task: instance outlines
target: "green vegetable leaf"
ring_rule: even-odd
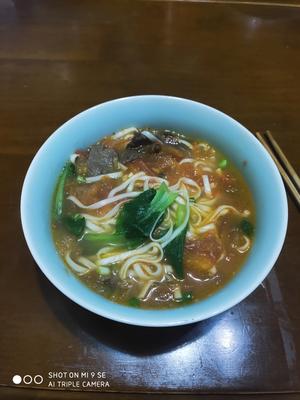
[[[84,232],[85,227],[86,223],[85,218],[79,214],[74,214],[76,215],[67,215],[62,217],[62,221],[65,228],[71,233],[77,237],[81,237]]]
[[[134,297],[130,298],[128,301],[128,305],[132,307],[140,307],[141,303],[141,302],[138,298]]]
[[[176,213],[176,224],[175,222],[176,227],[180,226],[184,221],[184,220],[186,213],[186,206],[182,204],[179,204]]]
[[[187,225],[181,233],[177,236],[165,247],[164,251],[165,255],[170,263],[174,267],[175,274],[178,279],[184,279],[183,258],[184,254],[185,238],[186,240]],[[186,207],[183,205],[179,205],[177,209],[176,216],[176,227],[180,226],[184,221],[186,211]]]
[[[156,191],[154,189],[150,189],[145,191],[138,196],[132,200],[124,204],[117,218],[116,227],[116,232],[124,234],[126,237],[130,238],[141,237],[141,232],[137,227],[139,223],[138,219],[140,214],[145,213],[147,208],[151,202],[155,195]]]
[[[166,209],[173,203],[177,196],[177,193],[171,192],[165,183],[162,183],[157,191],[148,208],[143,210],[142,208],[137,210],[138,223],[136,226],[145,236],[149,236],[151,232],[155,227],[161,223],[163,219],[163,215]]]
[[[134,199],[126,203],[123,207],[117,219],[117,232],[123,232],[127,238],[138,237],[142,236],[148,237],[157,224],[158,226],[163,218],[164,211],[173,203],[178,194],[170,191],[166,185],[162,183],[157,191],[153,189],[146,190]]]
[[[253,236],[254,231],[254,227],[251,222],[246,219],[242,219],[239,225],[239,227],[241,230],[245,235],[250,237]]]
[[[224,169],[228,166],[228,161],[226,159],[222,159],[219,163],[218,166],[219,168]]]
[[[54,197],[53,210],[53,215],[56,220],[60,219],[63,213],[64,188],[65,186],[66,179],[74,174],[75,174],[75,169],[73,163],[69,162],[66,163],[58,180]]]
[[[172,192],[168,189],[167,185],[163,182],[160,186],[155,195],[152,201],[151,201],[149,209],[147,211],[146,217],[147,217],[153,213],[157,212],[160,213],[166,210],[173,202],[176,198],[177,197],[177,193]]]
[[[144,242],[144,238],[140,238],[128,239],[124,237],[124,234],[120,233],[106,234],[108,233],[86,233],[80,241],[84,254],[88,255],[95,254],[98,250],[107,245],[117,246],[124,247],[128,249],[133,249],[137,247]]]
[[[187,229],[187,226],[181,233],[181,234],[176,237],[165,247],[164,251],[165,255],[170,263],[173,267],[175,272],[176,277],[179,279],[184,279],[183,258],[185,241]]]
[[[115,233],[111,234],[101,233],[87,233],[81,240],[82,247],[85,254],[94,254],[102,247],[106,245],[121,246],[130,249],[136,248],[143,243],[157,223],[159,224],[160,216],[165,210],[176,198],[177,194],[170,191],[165,184],[162,184],[158,190],[150,189],[145,191],[132,200],[124,204],[117,218]]]

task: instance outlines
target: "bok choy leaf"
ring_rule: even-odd
[[[64,188],[67,177],[72,176],[75,172],[75,168],[72,162],[71,163],[70,161],[66,163],[60,176],[57,183],[54,199],[53,210],[53,214],[55,219],[58,220],[60,219],[63,213]]]
[[[175,274],[178,279],[184,279],[183,259],[184,253],[184,248],[187,229],[187,224],[182,232],[171,241],[164,249],[165,255],[170,263],[174,267]],[[186,212],[186,205],[179,204],[176,213],[176,219],[175,226],[177,227],[184,223],[185,216]]]
[[[55,193],[53,207],[53,213],[54,219],[58,222],[59,220],[68,231],[70,233],[78,237],[82,236],[84,232],[85,227],[86,223],[85,218],[79,214],[69,215],[71,214],[64,215],[63,209],[64,195],[65,185],[67,178],[75,174],[75,168],[73,163],[70,160],[64,167],[62,172],[58,180]]]
[[[111,234],[101,233],[86,233],[81,240],[82,247],[86,253],[94,254],[102,247],[106,245],[122,246],[131,249],[135,248],[142,244],[149,236],[151,232],[159,222],[165,211],[172,203],[175,199],[177,194],[170,191],[167,186],[163,183],[158,190],[150,189],[143,192],[135,198],[124,204],[117,218],[115,233]]]
[[[84,217],[79,214],[74,214],[76,215],[67,215],[62,217],[62,221],[64,226],[69,232],[77,237],[81,237],[83,235],[85,227],[86,222]]]
[[[84,254],[90,255],[96,253],[100,249],[105,246],[109,245],[123,247],[130,249],[134,249],[144,242],[144,238],[139,238],[129,239],[125,238],[124,234],[120,233],[106,234],[108,233],[86,233],[80,241]]]
[[[119,215],[117,222],[117,230],[123,232],[127,238],[136,237],[140,236],[141,234],[145,237],[149,237],[151,232],[160,221],[160,215],[162,218],[165,211],[173,202],[177,196],[177,193],[170,191],[165,183],[162,183],[157,191],[153,189],[146,190],[134,199],[126,203],[123,207]]]

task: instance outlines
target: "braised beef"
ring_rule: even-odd
[[[140,146],[133,148],[129,148],[127,147],[124,151],[119,153],[120,162],[125,164],[140,158],[142,158],[146,155],[159,153],[161,149],[161,146],[157,143],[152,143],[151,145],[141,146]]]
[[[154,142],[146,136],[141,133],[140,131],[136,133],[123,151],[119,153],[120,161],[125,164],[135,160],[141,158],[146,155],[158,153],[162,150],[165,152],[170,154],[176,158],[182,158],[190,156],[190,149],[186,146],[180,142],[178,136],[169,131],[162,130],[160,131],[152,131],[151,133],[156,136],[159,142]]]
[[[87,161],[88,176],[94,176],[102,174],[105,174],[113,172],[117,170],[118,162],[118,154],[114,149],[110,148],[106,148],[100,144],[96,144],[91,146]]]
[[[137,132],[133,137],[129,144],[128,142],[127,149],[136,148],[141,146],[145,146],[150,145],[153,143],[150,139],[139,132]]]
[[[165,150],[177,158],[179,158],[190,157],[191,153],[190,149],[184,143],[180,142],[180,140],[179,136],[167,130],[161,130],[156,133],[156,135],[161,142],[165,145]]]
[[[156,135],[164,144],[175,145],[181,145],[178,136],[169,131],[163,130],[161,130],[157,132]]]

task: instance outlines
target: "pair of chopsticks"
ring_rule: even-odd
[[[263,135],[258,132],[255,134],[257,138],[262,144],[268,152],[272,158],[276,165],[282,177],[290,191],[296,201],[297,204],[300,208],[300,179],[295,170],[273,137],[270,131],[265,131],[267,132]],[[267,139],[269,142],[268,144]]]

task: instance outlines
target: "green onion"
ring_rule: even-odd
[[[80,175],[79,176],[78,175],[76,179],[77,181],[77,182],[82,184],[87,182],[85,177],[84,177]]]
[[[222,159],[219,163],[218,166],[219,168],[224,169],[228,166],[228,161],[226,159]]]
[[[183,292],[181,302],[188,303],[186,302],[190,302],[192,301],[194,297],[192,291],[188,291],[190,292]]]

